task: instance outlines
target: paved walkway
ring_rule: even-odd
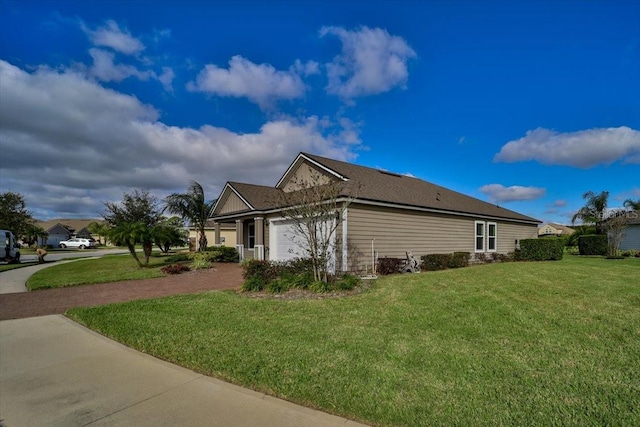
[[[14,319],[57,314],[62,314],[68,309],[74,307],[82,307],[141,299],[200,292],[212,290],[231,289],[239,287],[242,282],[242,272],[238,264],[228,263],[215,264],[214,268],[159,278],[70,287],[66,288],[47,289],[24,293],[14,293],[0,294],[0,320]],[[9,272],[2,272],[0,276],[1,281],[4,274]]]
[[[76,426],[199,427],[354,427],[363,425],[220,381],[162,361],[131,349],[97,334],[60,315],[0,321],[0,423],[8,427],[31,426],[72,427]]]

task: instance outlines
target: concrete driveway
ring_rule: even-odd
[[[0,417],[6,427],[37,426],[156,426],[295,427],[364,426],[354,422],[235,386],[156,359],[128,348],[93,332],[60,315],[55,315],[26,319],[0,321]]]

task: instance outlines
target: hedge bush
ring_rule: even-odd
[[[429,271],[443,270],[448,268],[452,262],[452,254],[429,254],[421,256],[422,264],[422,269]]]
[[[469,252],[454,252],[451,257],[448,267],[451,268],[457,268],[468,267],[471,255]]]
[[[284,262],[278,262],[251,260],[247,260],[242,263],[244,282],[241,289],[246,292],[265,291],[273,293],[282,293],[292,289],[305,289],[315,292],[346,291],[351,290],[361,282],[357,276],[347,274],[331,277],[328,283],[313,281],[312,264],[310,259],[298,258]]]
[[[239,255],[235,247],[217,246],[212,247],[207,247],[205,251],[211,254],[211,261],[216,262],[239,262]]]
[[[392,274],[399,273],[404,260],[400,258],[391,258],[385,257],[378,259],[376,272],[380,275],[387,275]]]
[[[606,255],[608,247],[608,239],[606,235],[597,235],[583,235],[578,238],[578,246],[580,255]]]
[[[520,242],[519,260],[527,261],[561,260],[563,258],[564,250],[564,242],[560,239],[522,239]]]

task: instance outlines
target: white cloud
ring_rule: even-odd
[[[129,55],[134,55],[139,53],[145,49],[144,44],[138,39],[134,37],[126,30],[122,30],[114,20],[108,20],[103,27],[92,30],[84,24],[81,24],[83,31],[87,34],[94,45],[99,46],[108,47],[118,52]]]
[[[297,59],[296,59],[293,66],[292,65],[291,70],[299,74],[306,76],[320,74],[320,66],[318,62],[314,61],[308,61],[304,63]]]
[[[506,187],[500,184],[489,184],[481,187],[480,191],[488,196],[491,201],[495,203],[503,203],[517,201],[535,200],[543,196],[546,191],[544,188],[534,187],[514,186]]]
[[[353,149],[359,142],[356,125],[349,122],[333,123],[313,116],[298,120],[283,118],[267,122],[255,133],[240,133],[208,125],[197,128],[171,126],[159,121],[159,113],[151,106],[142,103],[137,98],[104,88],[81,74],[70,71],[61,72],[42,67],[31,74],[0,59],[0,138],[3,159],[1,191],[16,191],[25,195],[29,208],[43,217],[52,211],[69,216],[94,216],[103,210],[102,201],[120,200],[123,192],[135,188],[147,188],[159,196],[172,192],[185,190],[190,179],[203,183],[208,197],[214,198],[227,180],[231,180],[273,185],[299,151],[306,151],[344,160],[354,159]],[[348,132],[350,136],[345,144],[341,140],[342,132]],[[69,203],[79,198],[83,203]]]
[[[564,165],[583,168],[588,168],[601,164],[610,164],[616,161],[621,161],[625,163],[640,163],[640,132],[625,126],[615,128],[601,128],[591,129],[574,132],[561,133],[547,129],[540,128],[527,132],[523,138],[511,141],[504,145],[498,154],[494,157],[494,161],[507,162],[512,162],[534,160],[546,165]]]
[[[338,95],[343,98],[347,99],[386,92],[396,87],[405,88],[408,77],[407,61],[417,56],[415,52],[402,37],[390,35],[385,29],[363,27],[355,31],[349,31],[340,27],[323,27],[320,32],[320,36],[333,35],[337,36],[342,42],[342,53],[335,57],[332,63],[326,64],[329,81],[326,89],[329,93]]]
[[[229,61],[229,68],[225,69],[209,63],[199,74],[195,83],[191,82],[188,86],[188,90],[204,92],[221,96],[238,97],[245,97],[264,108],[270,107],[273,102],[279,99],[295,99],[303,96],[306,88],[298,74],[293,71],[279,71],[269,64],[256,64],[236,54]]]
[[[141,80],[147,80],[152,77],[156,77],[152,71],[139,71],[135,66],[114,63],[115,54],[98,48],[90,48],[89,53],[93,59],[93,64],[89,71],[91,75],[102,81],[108,82],[113,81],[119,82],[129,77],[135,77]]]
[[[175,74],[172,68],[168,67],[162,67],[162,71],[161,75],[157,76],[157,78],[161,83],[166,91],[173,92],[172,82],[175,77]]]

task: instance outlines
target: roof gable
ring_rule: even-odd
[[[230,183],[227,182],[212,211],[213,215],[235,212],[250,210],[253,210],[253,207],[233,187]]]
[[[285,191],[293,191],[300,188],[298,187],[300,186],[294,185],[296,180],[301,181],[299,180],[309,179],[311,170],[317,172],[321,178],[327,177],[327,181],[320,184],[325,183],[332,179],[338,179],[342,181],[347,181],[348,178],[313,158],[306,153],[300,153],[292,163],[274,187],[283,189]]]

